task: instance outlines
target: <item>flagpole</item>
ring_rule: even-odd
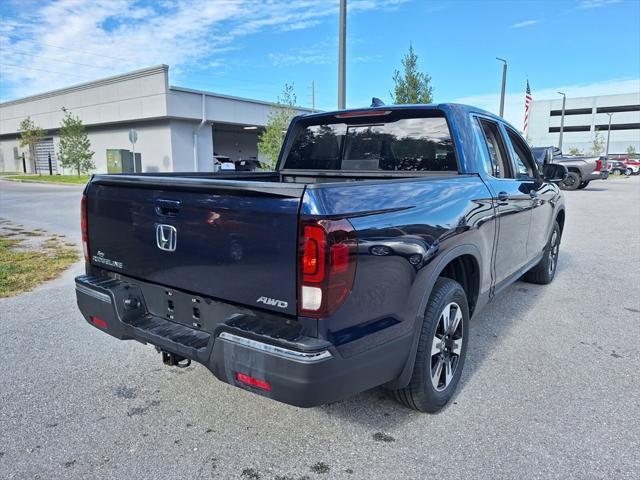
[[[524,119],[523,132],[525,139],[528,132],[529,116],[530,108],[532,101],[532,97],[529,83],[528,78],[526,83],[525,100],[525,110]]]

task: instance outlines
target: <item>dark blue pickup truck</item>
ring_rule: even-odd
[[[119,339],[132,339],[156,346],[166,364],[184,367],[194,360],[206,366],[219,380],[288,404],[307,407],[331,402],[383,384],[403,403],[420,411],[435,412],[446,404],[460,379],[469,339],[469,320],[501,290],[524,275],[525,280],[546,285],[554,279],[565,216],[563,197],[555,184],[563,180],[564,167],[550,165],[541,173],[525,141],[513,127],[488,112],[462,105],[387,106],[299,116],[292,121],[275,172],[185,173],[92,176],[82,199],[82,234],[87,273],[75,279],[79,309],[90,324]]]

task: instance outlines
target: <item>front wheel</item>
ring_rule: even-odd
[[[561,231],[557,220],[554,224],[553,230],[544,251],[542,260],[524,275],[524,280],[530,283],[543,284],[549,284],[554,279],[556,271],[559,254],[559,249],[561,237]]]
[[[589,183],[589,181],[583,181],[583,183],[582,181],[578,187],[578,189],[583,189],[587,187]]]
[[[436,281],[427,306],[418,345],[413,373],[409,384],[404,388],[393,391],[396,399],[408,407],[423,412],[435,413],[447,403],[454,393],[461,376],[467,349],[469,312],[466,294],[460,284],[451,279],[441,277]]]

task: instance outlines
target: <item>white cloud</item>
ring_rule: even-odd
[[[622,78],[588,84],[566,85],[560,85],[556,87],[537,90],[532,88],[533,100],[555,99],[559,98],[558,91],[564,92],[568,98],[573,98],[626,93],[640,92],[640,79],[626,79]],[[505,94],[505,107],[504,118],[518,128],[522,128],[524,116],[524,100],[525,90],[523,85],[522,92]],[[500,93],[487,94],[461,97],[453,100],[453,102],[472,105],[486,110],[496,114],[499,113]]]
[[[539,23],[539,20],[528,20],[520,22],[511,25],[510,28],[521,28],[533,25]]]
[[[585,9],[596,8],[618,3],[621,3],[622,0],[582,0],[578,6],[578,8]]]
[[[14,17],[3,12],[3,19],[0,25],[1,67],[0,97],[4,100],[24,96],[161,63],[172,65],[172,81],[181,81],[180,72],[188,71],[188,67],[211,64],[216,65],[224,60],[223,52],[237,48],[242,37],[265,30],[284,31],[310,28],[337,15],[339,3],[322,0],[272,0],[268,2],[257,2],[253,0],[166,0],[141,8],[135,0],[52,0],[43,7],[30,9],[18,8]],[[392,7],[407,0],[350,0],[349,13]]]

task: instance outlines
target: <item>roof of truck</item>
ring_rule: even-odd
[[[341,110],[327,111],[315,113],[305,114],[304,117],[319,117],[335,115],[343,113],[348,113],[366,111],[377,111],[414,109],[435,110],[444,110],[456,111],[459,113],[469,112],[467,113],[479,113],[486,116],[493,117],[498,120],[505,121],[504,119],[492,113],[477,107],[465,104],[449,103],[433,103],[431,104],[399,104],[384,105],[373,107],[353,108]]]

